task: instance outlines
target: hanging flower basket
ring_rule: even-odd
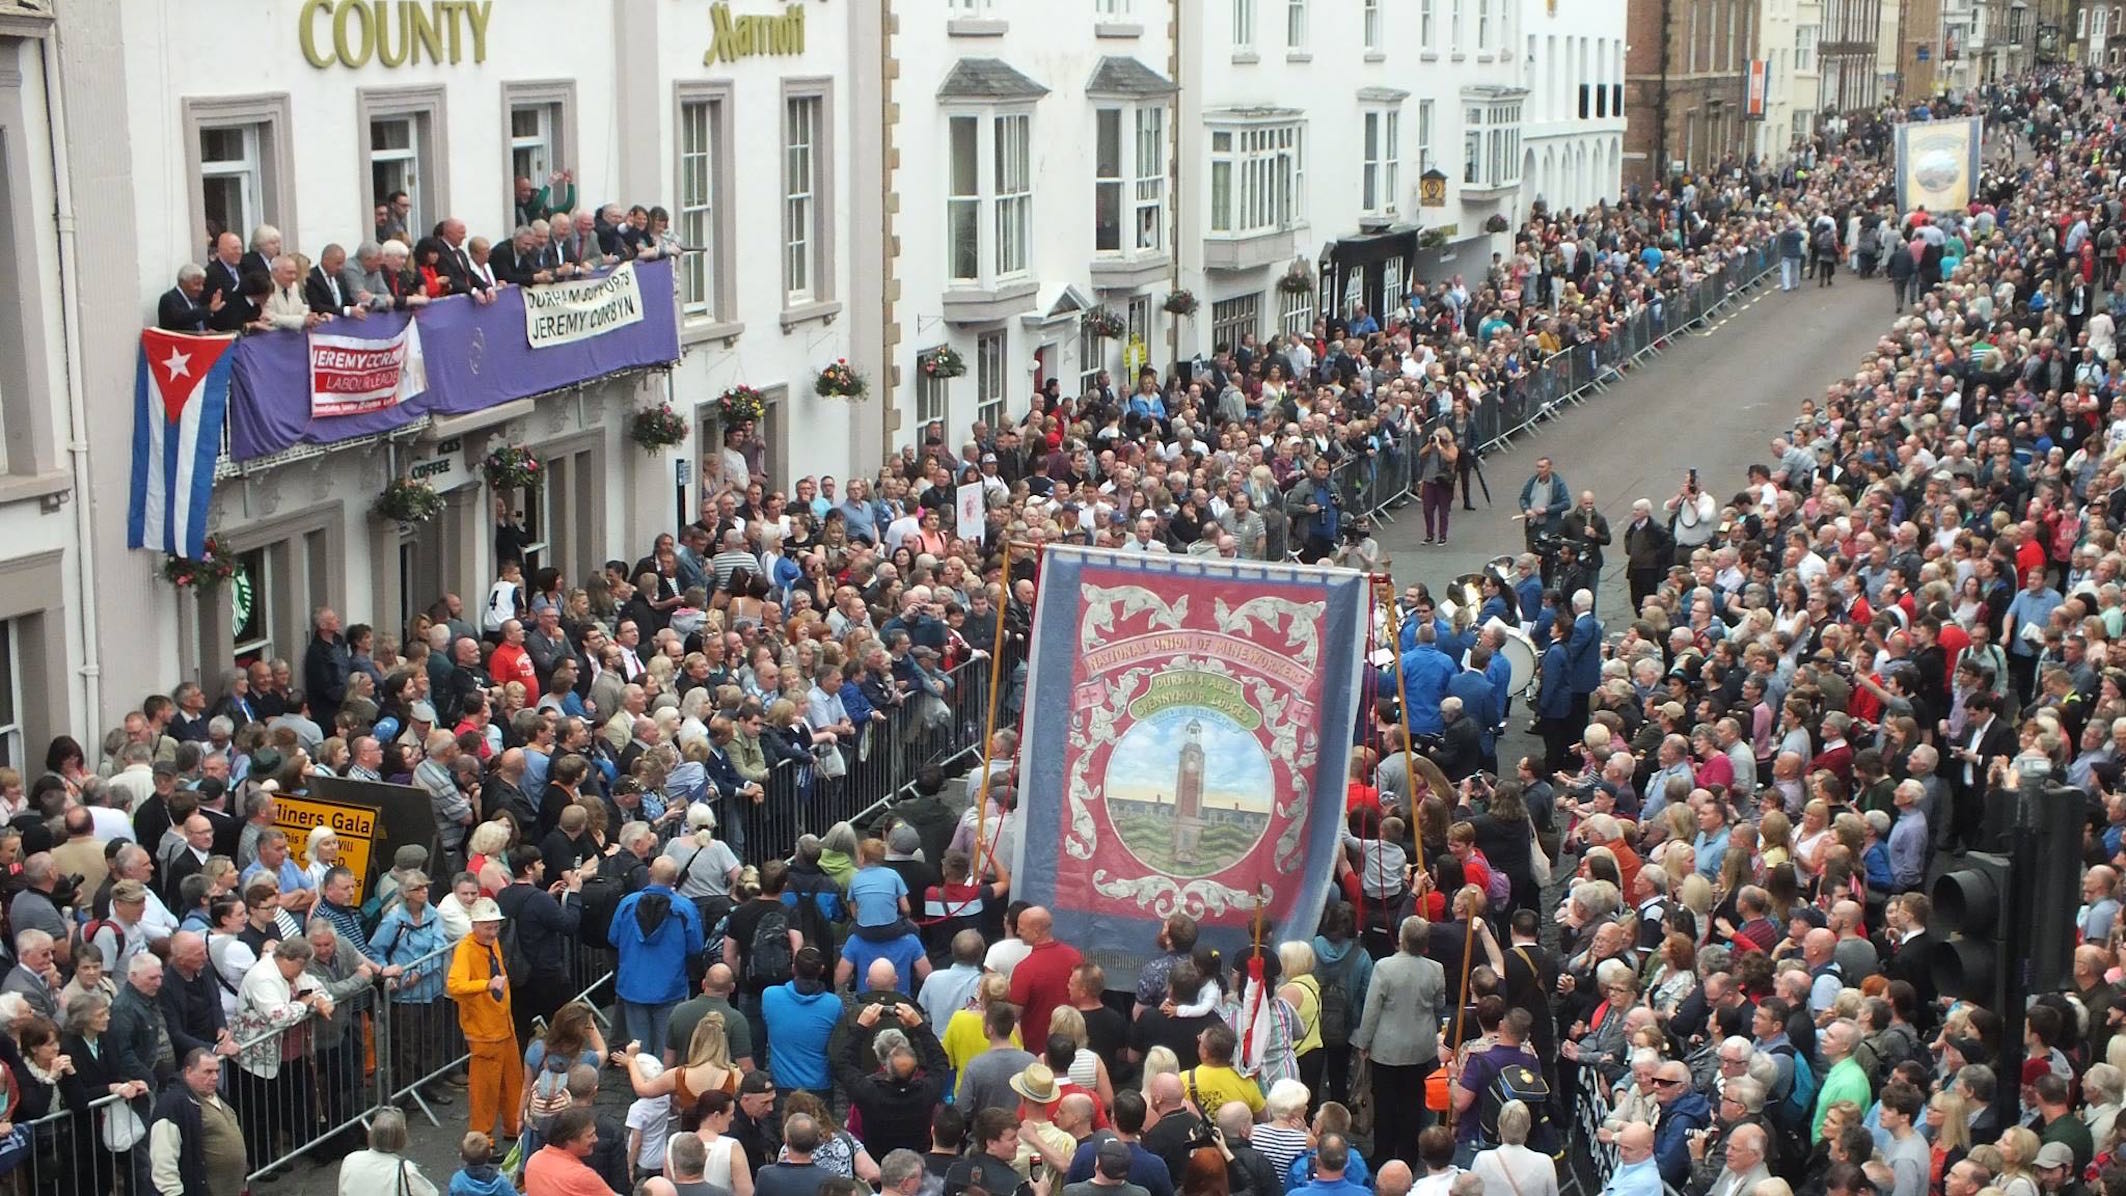
[[[962,376],[967,372],[963,356],[949,345],[941,345],[921,354],[918,359],[918,367],[925,377],[948,379]]]
[[[1162,310],[1169,314],[1186,317],[1194,314],[1198,308],[1198,302],[1191,292],[1184,290],[1176,290],[1169,293],[1162,304]]]
[[[509,445],[491,451],[482,461],[482,470],[490,486],[497,491],[530,488],[543,480],[543,465],[529,448],[517,445]]]
[[[862,374],[849,364],[846,359],[838,359],[835,363],[828,365],[820,371],[815,382],[815,393],[822,397],[835,397],[853,400],[860,399],[867,393],[868,385]]]
[[[1490,233],[1503,233],[1509,231],[1510,223],[1505,215],[1495,213],[1485,221],[1484,229]]]
[[[1279,291],[1286,294],[1310,294],[1315,288],[1315,282],[1312,270],[1304,262],[1295,262],[1278,281],[1277,286]]]
[[[668,404],[661,404],[635,412],[631,421],[630,433],[633,440],[646,450],[653,453],[668,447],[685,443],[689,437],[688,423]]]
[[[162,574],[165,580],[180,588],[210,591],[235,575],[238,566],[233,557],[224,554],[217,539],[210,536],[204,541],[203,556],[197,559],[174,555],[166,555],[162,567]]]
[[[1127,327],[1125,320],[1120,316],[1105,308],[1095,308],[1084,313],[1082,320],[1084,328],[1097,337],[1111,339],[1120,337],[1126,333]]]
[[[765,416],[766,401],[761,392],[752,387],[741,384],[726,389],[715,401],[720,420],[727,428],[744,422],[757,422]]]
[[[400,523],[425,523],[440,513],[445,504],[445,497],[424,479],[401,478],[391,482],[379,493],[372,507],[373,514],[381,520]]]

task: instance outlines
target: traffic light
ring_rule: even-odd
[[[2014,936],[2029,959],[2029,991],[2033,993],[2060,991],[2072,978],[2072,954],[2077,943],[2084,833],[2093,807],[2082,790],[2049,784],[2026,798],[2025,823],[2035,828],[2035,854],[2027,883],[2021,887],[2023,920],[2030,934]]]
[[[1933,926],[1949,934],[1948,940],[1934,953],[1933,980],[1940,993],[1996,1010],[2005,1007],[2007,982],[2017,954],[2015,929],[2008,915],[2012,870],[2008,856],[1972,851],[1936,878],[1932,894]]]

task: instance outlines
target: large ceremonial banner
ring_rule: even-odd
[[[1277,936],[1311,936],[1329,885],[1343,819],[1345,776],[1360,690],[1367,582],[1350,571],[1050,546],[1045,552],[1032,643],[1019,771],[1023,827],[1013,866],[1013,896],[1051,908],[1058,934],[1103,966],[1112,985],[1126,988],[1154,946],[1159,923],[1176,910],[1199,919],[1205,941],[1230,953],[1245,948],[1257,907],[1265,911]]]
[[[1909,213],[1922,206],[1932,212],[1968,207],[1979,175],[1983,131],[1981,117],[1903,123],[1895,127],[1897,203],[1901,212]]]

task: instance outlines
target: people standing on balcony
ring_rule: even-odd
[[[575,206],[577,193],[572,171],[564,169],[551,171],[545,184],[536,186],[530,177],[518,176],[514,183],[515,205],[515,222],[520,225],[527,225],[566,213]]]
[[[208,293],[206,269],[194,263],[188,263],[179,270],[174,287],[158,300],[158,327],[164,330],[198,334],[206,332],[211,318],[220,311],[228,298],[221,292]]]

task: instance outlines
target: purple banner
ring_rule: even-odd
[[[338,319],[324,326],[333,336],[387,342],[417,319],[426,366],[427,390],[407,401],[372,412],[313,419],[308,335],[294,330],[248,335],[237,344],[229,415],[231,458],[242,462],[305,443],[324,444],[387,432],[424,416],[455,416],[562,389],[624,370],[673,364],[680,357],[671,260],[636,262],[644,318],[580,340],[535,349],[528,345],[522,289],[502,287],[493,303],[481,306],[462,296],[440,300],[414,313],[376,313],[363,320]]]

